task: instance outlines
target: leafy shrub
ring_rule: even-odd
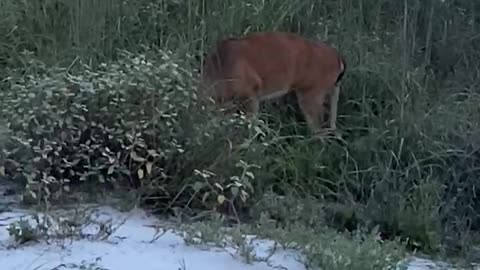
[[[73,76],[68,70],[61,68],[46,69],[36,73],[12,76],[7,80],[11,88],[0,93],[2,118],[6,119],[7,126],[13,135],[5,152],[7,156],[21,164],[19,171],[26,179],[28,189],[33,197],[44,196],[46,200],[57,199],[75,183],[83,182],[99,184],[128,180],[134,186],[143,186],[145,190],[163,198],[166,205],[181,204],[188,207],[188,200],[197,199],[206,203],[207,199],[217,200],[222,204],[224,200],[240,198],[244,203],[253,190],[250,182],[254,177],[255,165],[247,164],[241,157],[261,152],[264,146],[252,139],[267,135],[254,123],[250,123],[242,116],[221,117],[211,112],[208,101],[195,95],[191,72],[182,66],[182,61],[172,53],[159,50],[136,56],[124,51],[119,61],[111,64],[103,64],[96,70],[84,65]]]

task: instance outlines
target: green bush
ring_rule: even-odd
[[[187,204],[187,200],[207,201],[222,196],[233,201],[239,197],[244,203],[252,192],[251,182],[255,168],[242,160],[245,156],[260,153],[265,146],[252,142],[253,138],[266,136],[259,126],[248,122],[244,116],[219,117],[212,113],[206,100],[197,97],[193,89],[191,72],[182,67],[182,62],[173,53],[154,50],[138,56],[124,52],[116,63],[102,65],[94,70],[84,65],[73,75],[63,68],[46,69],[36,74],[14,75],[8,79],[9,88],[0,93],[2,109],[1,115],[13,135],[5,152],[8,158],[16,161],[23,166],[16,169],[27,179],[27,186],[34,197],[46,196],[47,201],[59,199],[64,191],[79,182],[96,183],[109,183],[128,180],[136,187],[140,185],[147,191],[164,198],[166,205]]]

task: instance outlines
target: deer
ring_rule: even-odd
[[[233,37],[217,41],[215,46],[207,53],[200,71],[200,77],[203,93],[225,108],[226,104],[237,103],[249,115],[255,115],[259,112],[260,102],[281,97],[292,92],[296,95],[299,106],[309,128],[315,136],[322,136],[331,131],[336,131],[336,125],[340,88],[339,84],[346,70],[346,61],[335,48],[320,41],[307,39],[297,34],[285,32],[256,32],[240,37]],[[329,129],[322,129],[324,122],[324,104],[328,95],[330,98]]]

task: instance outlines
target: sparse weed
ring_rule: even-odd
[[[97,239],[104,240],[114,232],[116,228],[113,227],[110,220],[99,221],[91,215],[96,214],[88,209],[70,211],[63,211],[47,213],[36,213],[11,223],[7,229],[9,233],[14,238],[16,245],[21,245],[33,241],[45,240],[48,244],[54,242],[61,245],[68,241],[72,241],[75,239],[88,239],[93,240]]]
[[[179,266],[178,270],[187,270],[187,268],[186,264],[184,260],[183,259],[180,263],[180,268]]]
[[[185,241],[200,247],[220,247],[227,251],[233,247],[238,255],[248,263],[263,261],[270,265],[269,258],[280,248],[275,246],[279,244],[283,249],[291,249],[298,250],[302,255],[303,259],[299,258],[303,261],[308,269],[396,269],[397,264],[407,255],[405,244],[400,241],[381,241],[378,237],[378,231],[360,231],[353,233],[339,233],[327,228],[320,230],[315,230],[296,224],[287,229],[280,229],[266,225],[246,226],[246,225],[230,228],[220,227],[218,222],[206,221],[183,226],[177,232],[185,237]],[[277,242],[271,244],[272,251],[269,256],[261,257],[256,254],[253,243],[262,239],[264,237]],[[252,238],[247,235],[257,235],[261,238]],[[193,237],[197,241],[190,241]]]
[[[10,224],[8,228],[7,229],[9,233],[9,235],[14,237],[15,241],[20,244],[22,244],[33,241],[37,241],[39,237],[37,234],[36,230],[25,220],[21,219],[18,221]]]
[[[72,269],[85,270],[110,270],[110,269],[99,266],[98,267],[98,263],[102,260],[101,259],[99,256],[95,261],[90,263],[86,261],[82,261],[80,264],[72,263],[65,264],[61,264],[51,269],[52,270]]]

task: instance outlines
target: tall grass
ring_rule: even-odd
[[[49,65],[76,66],[78,59],[94,68],[101,63],[121,59],[120,50],[125,49],[133,53],[144,52],[143,45],[173,51],[183,62],[182,68],[194,72],[203,54],[217,39],[254,31],[274,30],[299,32],[306,36],[322,39],[336,46],[347,58],[348,70],[342,86],[339,122],[345,142],[331,142],[327,145],[294,137],[303,131],[284,119],[279,121],[281,110],[269,107],[270,139],[262,149],[224,153],[213,149],[229,145],[206,140],[207,146],[191,146],[189,159],[183,160],[180,168],[171,165],[176,184],[160,182],[149,187],[150,191],[168,190],[167,207],[190,205],[194,192],[183,198],[187,178],[199,167],[214,168],[227,178],[233,165],[240,160],[260,167],[251,181],[253,192],[246,216],[255,217],[266,214],[282,223],[300,219],[311,225],[321,221],[340,229],[379,225],[385,237],[401,236],[411,239],[410,243],[425,250],[462,250],[473,242],[472,233],[478,232],[480,221],[478,214],[480,203],[475,193],[480,165],[479,93],[478,89],[480,50],[480,7],[475,1],[371,0],[315,1],[311,0],[269,1],[223,0],[152,0],[53,0],[21,1],[5,0],[0,3],[0,32],[5,37],[0,43],[0,63],[3,75],[11,75],[14,69],[35,73],[36,62],[25,56],[24,49],[33,53],[33,58]],[[240,162],[240,175],[245,176],[245,164]],[[293,214],[286,210],[300,208],[304,209]]]

